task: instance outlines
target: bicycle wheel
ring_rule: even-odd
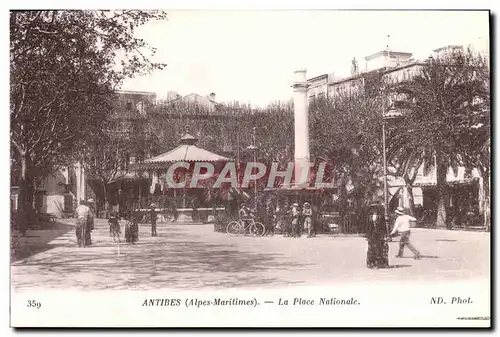
[[[255,222],[251,225],[250,229],[250,233],[253,235],[260,236],[264,236],[265,232],[265,228],[263,224],[259,222]]]
[[[240,232],[240,228],[241,226],[238,221],[233,221],[229,222],[226,228],[227,235],[228,234],[232,236],[238,235]]]

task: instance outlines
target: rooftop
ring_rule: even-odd
[[[364,72],[362,72],[359,74],[354,76],[350,76],[345,78],[330,82],[329,85],[332,85],[350,81],[370,74],[374,74],[379,73],[386,74],[397,71],[402,69],[409,68],[415,66],[421,65],[421,62],[413,61],[415,62],[412,62],[397,66],[393,67],[385,67],[368,71]]]
[[[435,52],[440,52],[444,50],[448,50],[463,49],[463,46],[459,45],[448,45],[432,50]]]
[[[382,55],[389,56],[389,54],[392,55],[406,56],[410,57],[414,54],[406,52],[401,52],[390,50],[383,50],[371,55],[365,57],[365,61],[366,59],[367,61]]]
[[[127,90],[116,90],[116,93],[123,94],[132,94],[149,95],[156,95],[156,93],[154,92],[139,91]]]

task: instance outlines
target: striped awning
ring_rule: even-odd
[[[147,174],[145,173],[139,174],[136,172],[128,172],[126,173],[118,176],[109,183],[112,183],[120,181],[129,181],[136,180],[147,179],[149,178]]]
[[[447,181],[446,184],[447,186],[451,186],[468,185],[472,184],[475,182],[479,181],[479,178],[469,178],[465,179],[452,181]],[[415,187],[433,187],[437,186],[435,181],[431,181],[429,182],[418,182],[413,185]]]

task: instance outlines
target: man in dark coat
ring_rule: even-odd
[[[150,206],[150,210],[151,226],[152,236],[157,236],[157,223],[156,225],[157,219],[157,214],[154,203]]]

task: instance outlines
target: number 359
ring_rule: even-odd
[[[41,308],[41,303],[35,300],[28,300],[28,302],[27,307],[34,308],[38,309]]]

